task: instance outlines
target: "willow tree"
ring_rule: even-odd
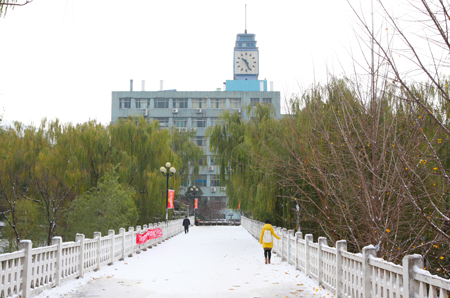
[[[46,222],[45,226],[47,231],[47,235],[46,244],[51,243],[53,237],[57,235],[56,233],[62,234],[62,230],[58,230],[59,226],[64,225],[63,212],[74,199],[78,193],[82,193],[85,188],[77,189],[84,179],[86,175],[86,171],[84,166],[76,162],[76,158],[72,158],[72,154],[66,141],[71,139],[71,145],[78,146],[85,143],[76,143],[76,139],[69,131],[70,125],[66,125],[67,130],[64,134],[64,128],[62,124],[57,120],[42,123],[47,126],[44,135],[49,146],[42,149],[39,153],[35,166],[32,168],[33,182],[37,195],[36,197],[40,202]]]
[[[280,190],[277,185],[277,177],[263,165],[268,164],[264,155],[265,148],[261,147],[261,143],[256,140],[255,134],[271,131],[268,127],[277,126],[277,121],[272,118],[273,111],[271,106],[258,105],[256,108],[248,107],[247,112],[252,115],[252,120],[246,122],[236,113],[224,112],[221,116],[219,124],[207,130],[210,141],[210,149],[217,154],[219,160],[221,184],[227,184],[228,207],[237,209],[239,205],[244,212],[248,212],[256,218],[262,219],[271,218],[276,225],[279,220],[290,217],[289,204],[284,204],[283,199],[279,195]],[[266,133],[264,137],[271,137]]]
[[[177,127],[173,127],[170,131],[170,146],[173,151],[178,155],[181,160],[181,164],[178,165],[177,170],[177,174],[180,178],[181,181],[187,185],[189,181],[189,175],[198,175],[199,171],[199,162],[201,158],[203,158],[204,153],[201,147],[198,146],[192,141],[196,134],[194,130],[186,132],[179,131]]]
[[[126,120],[122,120],[109,126],[109,132],[111,140],[112,156],[115,163],[119,165],[118,171],[120,183],[129,185],[135,189],[137,194],[135,203],[139,211],[139,222],[148,223],[164,219],[165,209],[166,185],[166,180],[159,171],[160,167],[164,165],[169,161],[176,169],[182,165],[182,159],[170,148],[170,132],[166,129],[159,129],[159,125],[157,121],[149,123],[142,116],[138,120],[131,118]],[[169,184],[175,189],[179,188],[181,179],[178,175],[173,175]]]
[[[0,136],[4,151],[4,158],[0,158],[0,213],[7,225],[2,232],[3,236],[8,239],[12,250],[16,249],[19,241],[23,239],[31,239],[37,243],[43,243],[43,235],[41,225],[45,222],[39,208],[39,201],[36,197],[36,193],[34,189],[32,170],[37,161],[39,152],[49,146],[44,137],[44,124],[37,128],[30,126],[26,127],[21,124],[16,122],[13,127],[7,127]]]

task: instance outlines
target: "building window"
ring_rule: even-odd
[[[192,108],[203,108],[203,109],[207,108],[207,99],[205,98],[201,98],[197,99],[192,99]]]
[[[218,202],[222,203],[226,203],[226,197],[214,197],[215,201]],[[221,214],[222,218],[225,218],[225,214]]]
[[[220,186],[220,180],[218,175],[211,175],[210,178],[210,186]]]
[[[241,99],[239,98],[234,98],[230,99],[230,108],[233,109],[240,109],[241,107]]]
[[[206,127],[206,118],[192,118],[192,127],[198,128],[202,128]]]
[[[250,101],[250,105],[252,106],[256,106],[259,102],[259,98],[251,98]]]
[[[157,120],[159,123],[160,128],[167,128],[169,125],[169,118],[167,117],[155,117],[154,120]]]
[[[175,98],[173,99],[172,100],[173,106],[171,107],[176,108],[182,109],[188,107],[188,99],[186,98]]]
[[[204,156],[203,157],[199,159],[199,165],[202,166],[206,166],[206,162],[207,158],[208,157]]]
[[[221,125],[223,124],[223,120],[219,120],[219,118],[215,117],[214,118],[212,117],[210,118],[211,124],[211,126],[214,126],[218,124]]]
[[[263,98],[263,103],[266,105],[272,104],[272,99],[270,98]]]
[[[210,155],[210,165],[213,166],[218,165],[218,160],[217,156],[212,155],[211,157]]]
[[[206,140],[203,138],[205,137],[197,136],[195,137],[194,138],[194,143],[200,147],[204,149],[206,149]]]
[[[161,108],[161,109],[165,108],[169,108],[169,99],[163,98],[157,98],[155,99],[154,100],[154,108]]]
[[[205,175],[201,175],[196,177],[194,185],[195,184],[197,186],[207,186],[207,176]]]
[[[173,118],[174,125],[179,128],[183,128],[187,127],[188,122],[188,118]]]
[[[238,43],[238,47],[242,47],[242,43]]]
[[[120,98],[119,101],[119,108],[128,109],[132,108],[131,107],[131,98]]]
[[[135,102],[136,109],[146,109],[150,107],[150,99],[144,98],[137,98],[136,97]]]
[[[214,109],[225,109],[226,107],[226,100],[224,99],[213,99],[212,97],[211,102],[211,108]]]

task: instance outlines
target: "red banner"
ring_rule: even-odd
[[[238,208],[239,210],[240,208],[240,203],[239,201]]]
[[[198,209],[198,199],[195,199],[194,205],[194,209]]]
[[[142,244],[151,239],[162,237],[163,234],[161,229],[159,228],[155,228],[157,229],[148,229],[145,233],[141,234],[139,232],[136,236],[136,244]]]
[[[175,191],[173,190],[168,190],[168,204],[167,208],[170,209],[174,209],[174,199]]]

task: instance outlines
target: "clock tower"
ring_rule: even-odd
[[[233,66],[234,74],[234,80],[257,80],[259,73],[259,51],[256,45],[255,34],[249,34],[246,29],[244,34],[238,34],[236,40],[234,51],[234,68]]]

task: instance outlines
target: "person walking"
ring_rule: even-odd
[[[271,251],[273,247],[273,237],[277,238],[279,241],[280,237],[275,233],[270,220],[266,220],[261,232],[260,238],[259,242],[262,244],[264,251],[265,260],[265,264],[270,264],[271,258]]]
[[[189,232],[190,221],[187,216],[186,216],[184,220],[183,221],[182,225],[184,226],[185,230],[185,234]]]

